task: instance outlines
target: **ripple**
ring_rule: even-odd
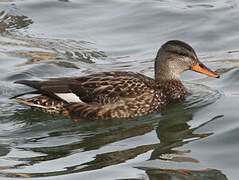
[[[190,95],[187,97],[185,102],[184,103],[187,109],[192,108],[200,107],[208,105],[215,102],[216,101],[221,97],[221,93],[218,90],[210,88],[211,87],[201,84],[197,84],[185,83],[186,87],[189,89]]]
[[[184,102],[178,103],[175,108],[169,107],[164,113],[156,113],[150,116],[131,120],[99,122],[80,122],[76,123],[62,117],[49,115],[31,110],[24,106],[11,102],[8,97],[26,90],[27,87],[13,85],[12,80],[84,75],[101,71],[121,70],[141,72],[146,75],[153,76],[153,60],[160,45],[170,39],[180,39],[190,43],[195,49],[201,59],[209,61],[223,58],[232,58],[238,59],[237,51],[238,47],[238,4],[236,0],[212,1],[199,0],[194,2],[182,0],[171,1],[167,0],[135,0],[131,1],[125,0],[80,1],[72,0],[65,4],[63,0],[53,1],[48,0],[40,1],[15,1],[0,3],[1,8],[0,17],[2,21],[0,29],[1,36],[0,49],[1,56],[0,79],[0,176],[15,177],[39,177],[47,179],[87,179],[91,178],[100,179],[130,178],[137,179],[137,174],[145,174],[149,179],[167,177],[186,179],[194,178],[211,179],[221,177],[226,174],[231,179],[237,179],[238,173],[237,151],[238,123],[238,108],[239,101],[236,97],[238,90],[238,64],[227,64],[223,61],[213,64],[212,69],[217,69],[223,76],[218,80],[207,78],[194,82],[203,84],[184,83],[191,93]],[[147,164],[151,166],[155,162],[155,168],[166,167],[158,161],[163,159],[166,165],[171,158],[173,170],[136,170],[137,163]],[[194,161],[199,171],[191,171]],[[187,171],[176,171],[185,167],[185,163],[189,166]],[[185,74],[187,80],[191,74]],[[206,171],[208,167],[214,169]],[[222,113],[224,118],[219,118]]]

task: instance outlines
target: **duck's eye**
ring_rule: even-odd
[[[200,63],[199,62],[199,66],[202,68],[206,67],[203,65],[205,64]]]
[[[188,53],[182,51],[174,50],[168,50],[168,52],[182,56],[186,56],[187,58],[188,54]]]

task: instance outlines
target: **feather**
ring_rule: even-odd
[[[40,91],[30,91],[32,92],[28,92],[20,94],[19,94],[8,99],[16,99],[18,97],[30,94],[40,94]]]
[[[55,93],[55,95],[67,102],[69,103],[73,103],[82,102],[81,100],[76,94],[72,93]]]

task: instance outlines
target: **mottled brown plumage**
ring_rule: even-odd
[[[17,83],[27,85],[37,90],[35,91],[23,94],[13,97],[15,101],[26,104],[32,107],[37,108],[50,113],[62,113],[63,115],[72,116],[80,118],[101,119],[126,118],[146,115],[169,104],[184,100],[187,92],[180,80],[180,74],[189,69],[215,77],[220,77],[214,73],[203,65],[198,59],[193,49],[187,44],[181,41],[174,40],[166,43],[160,48],[155,61],[155,80],[139,73],[118,71],[114,72],[103,72],[82,77],[49,79],[48,81],[29,81],[25,80],[15,82]],[[42,94],[31,98],[22,99],[17,97],[27,94],[32,94]]]

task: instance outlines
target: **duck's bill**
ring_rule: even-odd
[[[219,78],[220,76],[208,68],[203,64],[202,63],[198,63],[192,67],[191,70],[193,70],[193,71],[201,73],[211,77]]]

